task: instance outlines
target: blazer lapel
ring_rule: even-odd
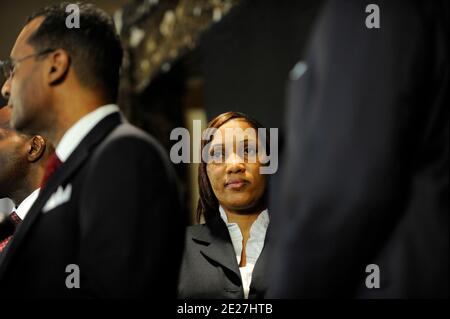
[[[269,252],[268,245],[270,234],[269,229],[270,231],[270,225],[266,232],[263,249],[253,269],[251,285],[250,286],[249,299],[264,298],[267,288],[268,275],[267,270],[268,256]]]
[[[192,239],[198,244],[202,246],[201,249],[202,254],[207,258],[219,264],[230,271],[234,275],[234,279],[240,282],[241,278],[234,250],[230,236],[225,224],[219,217],[215,217],[207,221],[206,227],[203,227],[199,233],[194,235]]]
[[[111,130],[121,123],[121,117],[120,113],[113,113],[105,118],[98,124],[94,128],[82,141],[72,154],[49,179],[46,186],[42,189],[36,201],[14,235],[13,239],[0,257],[0,280],[8,264],[18,247],[19,247],[25,236],[41,212],[43,207],[57,188],[73,175],[87,158],[93,148],[104,139]]]

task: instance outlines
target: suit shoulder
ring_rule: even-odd
[[[94,152],[94,158],[103,158],[109,154],[120,154],[127,157],[139,157],[143,154],[151,154],[151,156],[159,158],[165,163],[169,163],[168,153],[157,140],[146,132],[128,123],[122,123],[113,129],[107,136],[96,148]]]
[[[131,124],[127,123],[122,123],[112,130],[112,131],[104,141],[105,144],[112,144],[125,141],[129,142],[133,142],[137,144],[141,143],[151,145],[159,148],[160,144],[157,140],[146,132],[135,126]]]
[[[128,123],[122,123],[116,127],[95,147],[89,161],[91,170],[95,171],[100,167],[107,168],[111,166],[123,165],[122,169],[134,170],[135,166],[134,164],[139,163],[148,167],[152,167],[160,173],[163,174],[171,180],[178,183],[175,171],[168,155],[168,153],[158,141],[147,133],[140,129]]]

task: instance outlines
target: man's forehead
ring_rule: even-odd
[[[33,52],[33,47],[27,43],[29,38],[39,27],[45,19],[44,15],[36,18],[31,21],[23,28],[18,37],[11,52],[11,57],[15,58],[19,58],[25,54],[29,54]]]

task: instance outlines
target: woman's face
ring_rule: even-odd
[[[244,131],[249,128],[255,131],[248,122],[242,119],[233,119],[221,126],[213,136],[209,150],[209,154],[212,158],[208,163],[206,167],[208,177],[214,193],[217,198],[220,205],[228,209],[240,211],[251,210],[257,206],[262,198],[266,187],[266,176],[260,174],[260,168],[261,164],[258,157],[258,149],[262,149],[259,143],[256,134],[242,135],[243,134],[234,135],[234,139],[230,139],[226,137],[232,129],[241,129]],[[224,151],[227,146],[227,152]]]

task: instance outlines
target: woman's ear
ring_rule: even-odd
[[[46,142],[44,138],[41,136],[37,135],[32,137],[29,141],[29,150],[27,154],[27,158],[29,162],[33,163],[36,162],[41,159],[45,152],[46,146]]]

